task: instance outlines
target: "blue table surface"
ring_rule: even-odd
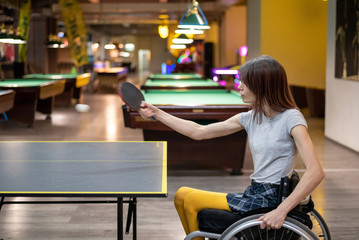
[[[150,194],[167,195],[167,159],[166,152],[167,146],[166,142],[61,142],[0,142],[0,195],[13,194],[19,195],[24,194],[99,194],[103,195],[110,194],[125,195]]]

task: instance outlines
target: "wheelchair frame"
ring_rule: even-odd
[[[245,239],[251,240],[258,239],[256,234],[260,233],[259,234],[260,239],[274,239],[284,239],[288,240],[293,239],[298,239],[298,236],[302,238],[299,239],[312,240],[318,240],[318,239],[311,230],[301,223],[289,217],[287,217],[283,224],[282,228],[278,230],[266,230],[268,229],[261,230],[259,227],[262,221],[256,220],[263,214],[254,214],[256,215],[249,216],[242,219],[233,224],[226,230],[221,234],[203,234],[203,232],[199,231],[194,232],[188,235],[185,239],[187,240],[192,239],[196,237],[208,237],[212,239],[225,240],[237,239],[240,240]]]
[[[312,211],[308,213],[310,215],[312,223],[313,223],[312,232],[316,234],[319,239],[326,240],[331,240],[331,237],[329,229],[324,219],[316,209],[313,209]],[[318,232],[317,230],[318,228]]]
[[[259,227],[262,221],[256,220],[264,214],[257,214],[251,215],[237,221],[230,226],[221,234],[214,233],[203,231],[195,231],[191,233],[186,236],[185,240],[189,240],[193,239],[197,237],[201,237],[210,239],[227,240],[235,239],[239,240],[270,239],[276,240],[277,239],[284,239],[288,240],[293,239],[320,240],[329,240],[331,239],[329,230],[324,220],[320,214],[314,209],[309,214],[315,218],[320,229],[318,233],[314,232],[309,228],[305,225],[291,217],[292,216],[287,216],[283,225],[281,229],[277,230],[261,230]],[[254,237],[260,233],[260,237]],[[238,237],[239,234],[242,234],[242,237]],[[249,236],[245,235],[249,233]]]
[[[301,208],[306,206],[311,199],[309,195],[305,202],[302,202],[299,206],[302,211],[296,211],[308,215],[313,226],[307,226],[295,219],[299,217],[294,214],[288,214],[282,227],[277,230],[263,230],[259,227],[262,221],[256,220],[266,212],[272,210],[263,208],[263,212],[254,211],[252,214],[238,220],[231,225],[221,234],[214,233],[203,231],[194,231],[186,236],[185,240],[190,240],[197,237],[202,237],[211,239],[226,240],[236,239],[240,240],[244,239],[248,240],[261,239],[270,239],[274,240],[281,239],[295,239],[318,240],[331,240],[330,232],[328,227],[323,218],[318,211],[314,209],[314,204],[309,208],[307,207],[306,211]],[[283,197],[282,201],[292,192],[299,180],[298,174],[294,171],[291,178],[282,178],[281,185],[281,193]],[[255,237],[254,231],[259,235]],[[279,238],[278,234],[282,235]]]

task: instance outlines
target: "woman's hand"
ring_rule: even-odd
[[[261,229],[265,229],[265,228],[269,230],[272,229],[277,229],[281,228],[283,224],[287,214],[284,212],[277,209],[274,210],[264,215],[257,220],[262,221],[262,222],[260,226]]]
[[[140,106],[139,114],[140,114],[142,118],[151,118],[156,116],[156,108],[152,105],[144,101],[143,100]]]

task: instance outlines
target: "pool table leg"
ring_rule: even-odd
[[[240,170],[242,169],[237,168],[233,168],[229,173],[230,175],[234,175],[234,176],[238,175],[242,175],[244,173]]]
[[[81,97],[81,92],[82,90],[81,86],[80,88],[75,87],[73,93],[73,97],[76,101],[76,103],[79,103],[79,101]]]
[[[70,107],[72,104],[72,99],[74,95],[74,87],[73,83],[69,82],[66,82],[64,92],[58,95],[56,95],[55,100],[56,105]]]
[[[36,107],[37,103],[37,96],[36,92],[25,92],[17,91],[15,96],[14,107],[7,112],[8,119],[11,120],[16,120],[24,123],[27,124],[27,127],[32,127],[34,123]]]
[[[40,113],[46,114],[46,119],[51,119],[51,114],[53,109],[54,103],[54,97],[48,97],[50,98],[43,99],[39,99],[38,102],[37,107],[37,111],[42,112]]]

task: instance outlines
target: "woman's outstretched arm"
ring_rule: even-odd
[[[139,111],[140,115],[144,118],[150,118],[154,116],[156,119],[179,133],[196,140],[208,139],[228,135],[240,130],[243,129],[240,123],[238,114],[230,118],[225,121],[211,124],[207,125],[201,125],[189,120],[182,119],[174,116],[148,103],[143,101],[141,105],[141,109]]]

